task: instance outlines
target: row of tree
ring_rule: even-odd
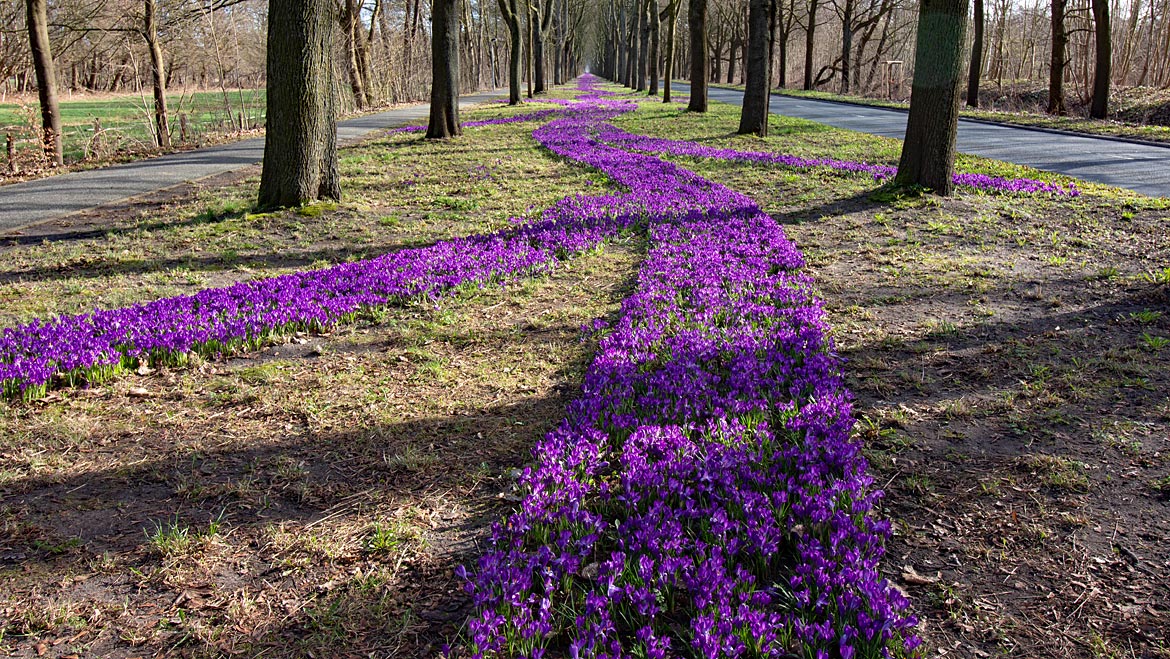
[[[265,0],[0,0],[0,17],[13,27],[0,31],[0,76],[4,94],[36,89],[46,121],[45,143],[50,162],[59,164],[63,158],[57,99],[63,93],[141,91],[153,98],[151,132],[158,147],[168,148],[176,130],[167,101],[168,90],[197,88],[221,91],[227,116],[240,113],[234,102],[244,102],[229,90],[265,86],[269,3]],[[328,55],[343,90],[336,99],[338,112],[429,98],[431,78],[431,0],[329,0],[332,38]],[[500,87],[509,76],[504,67],[516,66],[530,96],[562,81],[579,47],[577,40],[587,4],[574,0],[542,0],[531,4],[514,0],[456,0],[452,15],[457,22],[453,34],[462,62],[458,84],[463,90]],[[523,90],[514,88],[512,102],[518,102]]]
[[[294,206],[321,198],[340,199],[336,135],[337,101],[335,68],[332,64],[334,25],[337,13],[333,0],[281,0],[270,3],[268,20],[267,75],[268,126],[258,203],[260,209]],[[508,22],[510,36],[509,75],[510,103],[519,103],[525,59],[529,68],[530,94],[546,92],[549,70],[556,85],[576,75],[579,58],[576,38],[584,14],[571,8],[569,0],[535,0],[522,8],[516,0],[498,0],[498,9]],[[430,112],[426,138],[443,139],[461,135],[458,100],[463,83],[460,5],[466,7],[466,0],[432,0],[429,30],[431,47]],[[350,67],[361,67],[348,46],[343,51],[351,55]],[[358,93],[352,68],[348,79],[356,97]]]
[[[952,177],[968,19],[969,0],[920,0],[911,107],[896,180],[901,185],[921,185],[947,195],[954,189]],[[657,0],[632,0],[632,12],[628,24],[621,9],[607,14],[610,21],[602,50],[602,68],[627,87],[653,95],[657,91],[646,82],[657,80],[661,68],[657,50],[650,35],[657,34],[657,23],[675,21],[670,11],[660,11]],[[745,89],[738,133],[767,136],[781,0],[748,0],[745,76]],[[691,53],[691,92],[688,109],[694,112],[707,112],[707,81],[709,77],[709,51],[706,47],[708,0],[688,0],[688,28]]]
[[[267,5],[266,81],[269,131],[260,194],[261,207],[287,206],[341,194],[337,178],[335,127],[343,78],[356,107],[372,103],[377,77],[372,53],[390,13],[401,23],[407,63],[415,36],[429,31],[431,116],[427,137],[444,138],[461,133],[457,101],[460,90],[475,87],[489,68],[492,83],[499,83],[494,55],[506,40],[509,102],[520,103],[524,78],[533,95],[572,76],[585,55],[599,72],[633,88],[655,96],[664,79],[663,99],[669,103],[675,70],[688,70],[691,83],[690,110],[706,111],[708,82],[721,60],[720,34],[729,4],[743,17],[743,34],[732,31],[728,70],[735,68],[736,52],[742,53],[745,100],[739,131],[765,135],[771,86],[785,83],[787,43],[799,18],[793,0],[525,0],[430,0],[430,25],[421,20],[422,0],[282,0]],[[982,0],[976,0],[973,21],[969,0],[920,0],[918,10],[911,113],[898,179],[949,192],[961,68],[970,50],[968,103],[977,103],[977,82],[983,74],[985,30]],[[252,0],[138,0],[137,30],[150,52],[157,132],[161,139],[167,134],[166,65],[159,43],[160,24],[175,25],[242,6]],[[27,31],[43,116],[45,149],[60,161],[60,127],[50,33],[49,0],[25,0]],[[861,27],[860,52],[881,24],[878,54],[902,0],[828,0],[842,17],[841,53],[837,64],[844,86],[857,71],[852,28]],[[1110,16],[1117,11],[1103,0],[1089,0],[1095,18],[1094,116],[1105,115],[1114,54]],[[1067,66],[1068,0],[1052,0],[1050,112],[1063,112],[1063,80]],[[805,85],[816,86],[811,69],[819,0],[810,0],[806,17]],[[508,38],[486,40],[482,29],[490,19],[503,26]],[[93,31],[107,33],[118,28],[90,23]],[[115,0],[85,0],[105,10]],[[464,61],[480,72],[469,79]],[[974,23],[975,39],[967,40],[968,23]],[[171,2],[164,21],[161,17],[162,2]],[[678,29],[685,20],[685,37]]]
[[[993,83],[999,95],[1028,90],[1043,80],[1049,83],[1051,113],[1067,111],[1066,95],[1070,86],[1084,99],[1108,97],[1097,84],[1170,87],[1170,0],[975,0],[968,6],[972,23],[964,38],[970,56],[968,104],[979,105],[980,82]],[[779,0],[775,2],[773,84],[782,87],[798,85],[805,89],[827,88],[844,93],[898,95],[903,76],[912,75],[919,3],[909,0]],[[744,83],[750,54],[749,41],[751,0],[708,0],[703,17],[705,24],[703,45],[691,44],[689,39],[666,37],[660,52],[670,52],[659,70],[688,71],[691,54],[703,48],[711,66],[705,67],[710,82]],[[644,24],[654,30],[693,20],[687,0],[604,0],[608,31],[603,68],[615,80],[629,75],[624,43],[637,50],[630,35]],[[663,19],[655,23],[643,20],[653,10]]]

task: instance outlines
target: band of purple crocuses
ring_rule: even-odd
[[[791,653],[806,657],[874,657],[909,654],[919,644],[905,599],[881,577],[878,566],[889,525],[874,516],[877,497],[858,443],[851,438],[851,407],[832,351],[822,304],[812,295],[801,255],[776,223],[749,198],[660,159],[614,147],[600,138],[613,129],[604,122],[636,107],[595,90],[596,78],[582,78],[579,104],[533,133],[539,143],[568,159],[596,167],[629,192],[603,200],[611,212],[640,216],[648,224],[649,248],[633,293],[622,305],[619,319],[603,338],[582,389],[563,422],[536,446],[533,464],[523,471],[521,509],[493,529],[493,545],[472,570],[460,569],[478,610],[467,631],[475,657],[778,657]]]
[[[526,493],[519,511],[493,529],[494,546],[471,571],[461,570],[478,610],[469,623],[469,641],[476,656],[703,657],[877,657],[912,653],[918,642],[906,600],[881,577],[878,567],[889,525],[875,516],[876,492],[852,433],[851,407],[827,333],[823,306],[812,294],[801,256],[777,224],[749,198],[648,153],[770,162],[795,167],[829,167],[888,177],[885,166],[712,149],[690,143],[628,135],[605,122],[637,107],[596,90],[597,78],[580,81],[581,96],[559,108],[478,123],[488,125],[561,116],[533,132],[539,143],[568,160],[597,168],[625,192],[565,198],[530,224],[349,263],[139,304],[131,307],[41,320],[0,331],[0,382],[7,397],[34,398],[54,384],[94,383],[140,363],[183,363],[192,352],[215,355],[252,348],[293,330],[319,331],[365,312],[410,299],[434,299],[451,290],[541,273],[625,230],[645,229],[650,243],[634,292],[623,304],[619,318],[602,339],[578,400],[571,405],[562,424],[539,443],[521,481]],[[1075,188],[989,178],[963,183],[984,189],[1075,194]]]

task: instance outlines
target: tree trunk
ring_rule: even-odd
[[[535,9],[529,7],[525,12],[527,17],[525,47],[526,45],[525,58],[525,65],[524,63],[527,91],[527,97],[531,99],[534,95],[532,66],[533,56],[533,44],[535,37],[534,33],[536,24]]]
[[[811,0],[809,8],[808,25],[806,32],[805,53],[803,84],[803,90],[810,90],[814,89],[813,68],[814,38],[815,38],[816,16],[818,5],[818,0]]]
[[[156,144],[160,147],[168,149],[171,145],[166,94],[166,76],[162,53],[157,37],[156,21],[157,9],[156,0],[144,0],[144,36],[148,46],[152,68],[153,96],[154,96]]]
[[[663,103],[672,103],[672,78],[674,73],[677,21],[681,0],[670,0],[667,11],[668,12],[667,37],[665,57],[665,65],[663,87]]]
[[[649,0],[639,0],[641,17],[639,23],[639,36],[638,84],[635,91],[641,92],[646,91],[648,82],[649,66],[650,20],[651,22]]]
[[[1092,0],[1092,9],[1095,25],[1095,42],[1096,56],[1093,87],[1093,91],[1090,116],[1097,119],[1105,119],[1108,114],[1108,106],[1111,72],[1112,49],[1110,19],[1108,0]]]
[[[42,143],[45,154],[53,166],[63,165],[63,150],[61,120],[58,102],[55,73],[47,25],[47,0],[26,0],[26,14],[30,45],[36,78],[42,119]]]
[[[762,137],[767,135],[770,93],[771,30],[772,5],[776,0],[750,0],[749,7],[747,51],[745,65],[746,72],[745,89],[738,133],[743,134],[753,133]]]
[[[853,27],[853,0],[844,0],[844,5],[842,17],[842,35],[841,66],[842,78],[840,90],[842,94],[850,93],[850,60],[852,53]]]
[[[1065,17],[1067,6],[1067,0],[1051,0],[1051,51],[1049,89],[1047,113],[1057,115],[1065,115],[1067,111],[1063,86],[1063,82],[1066,59],[1067,33],[1065,27]]]
[[[361,76],[365,84],[365,93],[367,102],[372,104],[378,102],[383,96],[383,86],[380,79],[375,92],[372,57],[371,51],[373,47],[375,32],[382,11],[381,0],[376,1],[370,17],[371,21],[369,31],[361,30],[362,23],[359,19],[357,34],[359,38],[357,53]]]
[[[979,104],[979,89],[983,56],[984,28],[984,0],[974,0],[973,41],[968,80],[966,103],[969,107],[977,108]]]
[[[952,172],[954,160],[958,117],[959,93],[968,5],[966,0],[922,0],[920,6],[911,103],[906,134],[896,179],[898,183],[923,185],[944,196],[953,190]]]
[[[646,51],[651,43],[649,39],[649,23],[646,19],[646,0],[634,0],[634,12],[638,17],[634,22],[634,31],[632,35],[635,57],[634,56],[633,85],[634,91],[646,91]]]
[[[284,0],[271,4],[268,16],[267,69],[267,125],[263,166],[257,208],[264,210],[301,205],[321,198],[340,199],[341,194],[337,160],[336,116],[336,87],[333,72],[333,40],[335,16],[333,0]]]
[[[362,34],[360,15],[360,4],[355,0],[346,0],[344,9],[340,15],[340,24],[344,33],[344,47],[346,59],[346,67],[350,80],[350,84],[355,106],[360,110],[368,105],[367,86],[363,79],[358,50]]]
[[[432,0],[432,82],[430,100],[430,117],[426,137],[433,139],[451,138],[462,134],[458,107],[459,85],[459,16],[455,0]]]
[[[564,84],[565,80],[565,60],[564,56],[565,48],[565,31],[566,27],[565,22],[567,18],[566,0],[561,0],[557,5],[556,44],[556,48],[554,60],[554,85],[558,86]]]
[[[739,43],[737,37],[733,36],[729,38],[728,51],[728,65],[726,74],[725,83],[729,85],[734,84],[735,81],[736,63],[738,56]]]
[[[659,89],[659,79],[660,75],[659,64],[660,55],[659,51],[660,41],[660,14],[657,0],[648,0],[648,16],[650,20],[650,32],[649,36],[650,44],[648,56],[648,95],[657,96]]]
[[[628,86],[629,80],[627,75],[628,43],[625,37],[627,29],[626,6],[622,3],[619,10],[618,34],[616,36],[615,41],[617,45],[618,56],[617,67],[618,82],[624,86]]]
[[[791,15],[795,10],[795,3],[790,0],[781,0],[777,4],[778,18],[777,51],[778,59],[776,63],[778,67],[777,82],[779,88],[785,88],[787,84],[787,65],[788,45],[793,19]]]
[[[509,105],[516,105],[521,102],[522,66],[523,62],[522,25],[519,0],[498,0],[499,8],[509,31],[510,40],[509,53]]]
[[[708,60],[706,37],[706,26],[707,0],[689,0],[689,36],[691,56],[690,97],[687,110],[695,112],[706,112],[708,108],[707,90]]]
[[[534,93],[538,94],[546,92],[545,59],[545,50],[544,46],[545,36],[543,27],[544,15],[538,8],[540,2],[533,2],[533,15],[534,25],[532,31],[533,37],[532,41],[534,85]]]

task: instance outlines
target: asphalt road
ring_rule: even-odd
[[[0,234],[83,210],[259,163],[263,160],[264,139],[257,138],[92,170],[75,172],[0,187]],[[426,119],[429,113],[428,104],[418,104],[338,122],[338,137],[341,144],[362,138],[377,131]],[[460,104],[465,107],[499,96],[497,91],[461,97]]]
[[[1128,189],[1151,196],[1170,196],[1170,148],[1085,136],[1061,134],[1019,127],[996,125],[960,119],[957,142],[958,151],[1027,166]],[[899,139],[904,138],[907,112],[903,110],[879,108],[778,95],[773,95],[770,107],[772,113],[806,119],[841,128]],[[710,87],[708,98],[736,105],[742,105],[742,91]],[[674,82],[671,86],[681,94],[689,94],[690,85]]]

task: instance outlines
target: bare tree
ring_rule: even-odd
[[[979,92],[984,41],[984,11],[983,0],[973,0],[974,4],[973,33],[973,41],[969,71],[966,104],[974,108],[979,106]]]
[[[814,46],[815,44],[816,20],[817,9],[819,4],[819,0],[810,0],[807,17],[803,85],[803,90],[812,90],[815,86],[813,78]]]
[[[660,12],[658,0],[647,0],[647,18],[649,22],[648,37],[649,41],[648,64],[648,95],[657,96],[659,89],[659,78],[660,72],[659,63],[660,55],[659,51],[660,43],[660,26],[663,16]]]
[[[1063,115],[1067,114],[1063,84],[1066,64],[1066,56],[1067,34],[1065,26],[1065,16],[1067,9],[1067,0],[1051,0],[1051,33],[1049,86],[1047,112],[1056,115]]]
[[[144,11],[143,35],[148,47],[152,70],[152,85],[154,101],[154,115],[155,135],[157,146],[168,149],[171,145],[166,94],[166,77],[162,51],[158,41],[157,28],[157,0],[144,0]]]
[[[689,111],[698,112],[706,112],[708,108],[708,59],[706,27],[707,0],[689,0],[688,11],[688,19],[691,65]]]
[[[1095,49],[1096,53],[1092,99],[1090,116],[1099,119],[1105,119],[1108,115],[1108,108],[1112,63],[1112,36],[1110,24],[1110,10],[1107,0],[1091,0],[1091,4],[1095,27]]]
[[[777,5],[778,13],[777,25],[775,29],[776,33],[777,53],[778,58],[777,67],[778,78],[777,83],[780,88],[787,87],[787,75],[788,45],[791,33],[796,23],[796,0],[780,0]]]
[[[521,88],[523,49],[522,23],[519,0],[497,0],[500,12],[508,29],[510,38],[509,51],[509,104],[514,105],[521,103]]]
[[[42,142],[45,154],[54,166],[63,165],[63,149],[61,120],[57,94],[56,77],[48,30],[47,0],[26,0],[26,15],[31,54],[36,75],[42,120]]]
[[[672,78],[674,74],[674,63],[676,52],[676,34],[679,11],[681,6],[681,0],[670,0],[668,6],[664,9],[665,19],[667,23],[667,30],[663,90],[663,102],[669,104],[672,100]]]
[[[369,72],[363,69],[360,52],[364,43],[364,24],[361,18],[362,3],[357,0],[345,0],[337,12],[340,25],[342,29],[346,68],[350,81],[350,85],[355,105],[359,109],[366,107],[370,102],[368,84]]]
[[[772,50],[772,26],[775,9],[776,0],[750,0],[749,7],[747,55],[746,62],[746,83],[740,122],[738,130],[740,134],[754,133],[766,137],[768,130]]]

